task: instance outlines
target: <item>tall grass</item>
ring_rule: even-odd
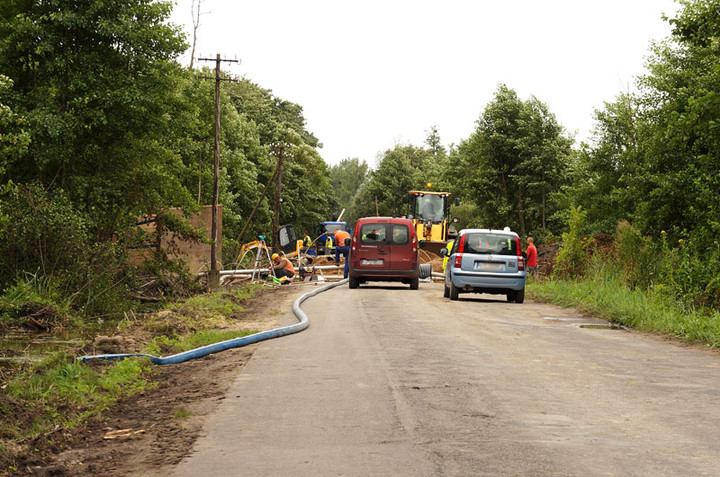
[[[717,242],[708,245],[693,237],[681,238],[675,246],[670,245],[664,231],[658,239],[644,236],[626,220],[617,225],[612,245],[603,249],[593,246],[583,248],[582,232],[585,227],[583,213],[574,210],[568,233],[563,234],[563,244],[555,265],[556,272],[551,278],[531,281],[528,286],[528,295],[564,306],[572,306],[613,322],[643,331],[667,334],[693,342],[701,342],[713,347],[720,347],[720,249]]]
[[[616,276],[609,275],[606,271],[599,276],[590,276],[576,280],[536,280],[528,284],[528,295],[532,298],[536,298],[566,307],[573,307],[582,312],[587,312],[611,322],[646,332],[668,334],[692,342],[701,342],[713,347],[720,347],[720,313],[697,310],[668,299],[649,290],[631,289]]]

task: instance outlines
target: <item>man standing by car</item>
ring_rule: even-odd
[[[534,239],[531,237],[527,237],[527,266],[529,274],[534,275],[537,267],[537,258],[538,260],[537,250],[534,244]]]
[[[351,239],[350,234],[344,230],[338,229],[334,231],[335,253],[335,261],[338,265],[340,262],[340,257],[341,253],[345,258],[344,273],[344,278],[348,278],[349,270],[349,265],[348,261]]]

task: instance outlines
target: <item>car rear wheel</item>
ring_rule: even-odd
[[[516,293],[514,292],[509,292],[511,293],[507,293],[506,298],[507,296],[507,302],[511,302],[515,301],[515,299]]]
[[[452,300],[458,300],[459,296],[459,290],[454,284],[451,280],[450,282],[449,291],[449,298]]]
[[[349,287],[350,289],[354,289],[358,288],[359,284],[359,280],[358,279],[353,277],[349,277],[348,282]]]
[[[444,284],[444,297],[447,298],[450,296],[450,291],[446,284]]]
[[[410,280],[410,289],[413,290],[418,290],[419,288],[419,277],[418,279],[417,277]]]
[[[516,303],[520,304],[524,302],[525,289],[523,286],[523,288],[515,293],[515,303]]]

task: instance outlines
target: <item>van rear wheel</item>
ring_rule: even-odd
[[[410,280],[410,289],[413,290],[418,290],[419,288],[419,277],[418,279],[417,277]]]
[[[348,279],[348,284],[350,289],[354,289],[358,288],[359,284],[359,280],[358,278],[350,277]]]

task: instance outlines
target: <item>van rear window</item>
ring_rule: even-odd
[[[403,245],[408,244],[409,240],[409,230],[407,226],[398,224],[392,224],[392,244],[399,245]]]
[[[360,231],[361,243],[371,245],[385,243],[386,234],[385,225],[383,224],[371,224],[363,224]]]
[[[486,233],[470,233],[466,235],[464,251],[471,253],[480,253],[506,255],[517,255],[517,241],[516,236]]]

